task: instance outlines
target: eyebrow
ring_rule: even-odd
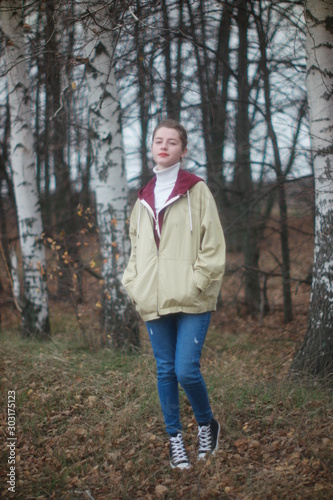
[[[167,138],[167,140],[171,141],[175,141],[177,142],[181,140],[177,138]],[[163,140],[164,138],[159,136],[155,136],[154,140]]]

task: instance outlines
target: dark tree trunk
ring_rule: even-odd
[[[269,70],[266,51],[267,49],[267,37],[263,25],[263,20],[252,11],[256,24],[258,34],[261,57],[261,67],[263,78],[264,93],[266,109],[266,114],[265,119],[267,124],[268,136],[272,143],[274,158],[274,165],[277,178],[280,216],[281,249],[282,257],[282,276],[284,321],[289,322],[293,320],[290,280],[290,265],[288,227],[288,218],[285,191],[285,175],[283,171],[280,155],[278,141],[274,128],[272,118],[271,101],[270,78]]]
[[[6,215],[10,209],[15,215],[15,221],[17,221],[17,216],[14,190],[12,182],[6,169],[6,165],[8,161],[9,153],[8,149],[10,137],[10,118],[9,105],[7,102],[6,117],[4,138],[2,146],[2,154],[0,154],[0,239],[2,259],[0,258],[0,262],[4,258],[8,269],[11,267],[9,246],[8,241],[7,232]],[[10,206],[6,206],[6,199],[2,197],[2,186],[5,185],[8,192],[7,202]]]
[[[280,216],[280,236],[282,259],[282,276],[283,298],[284,321],[287,322],[292,321],[293,318],[292,303],[290,281],[290,257],[289,246],[288,223],[287,206],[285,188],[285,177],[279,168],[278,180],[278,192]]]
[[[211,132],[211,160],[208,164],[207,172],[209,183],[212,188],[217,205],[222,221],[227,221],[225,219],[228,206],[228,200],[225,177],[223,169],[224,148],[226,140],[228,90],[230,74],[229,63],[229,48],[231,23],[233,8],[225,4],[220,24],[217,56],[215,64],[215,89],[212,99]],[[213,169],[209,172],[209,166]]]
[[[233,204],[232,211],[234,215],[235,225],[233,233],[235,249],[242,250],[244,257],[245,274],[244,278],[245,286],[245,302],[247,313],[256,315],[259,313],[261,296],[258,269],[259,258],[258,235],[258,216],[255,208],[254,197],[255,196],[251,173],[250,147],[249,95],[248,72],[248,21],[247,2],[244,0],[238,7],[237,22],[239,32],[238,83],[238,108],[236,130],[236,162],[233,183]]]
[[[176,80],[173,76],[172,66],[173,48],[174,41],[173,36],[173,30],[170,29],[170,25],[168,7],[168,2],[162,0],[161,4],[164,28],[164,45],[163,50],[164,56],[166,77],[164,83],[165,100],[166,104],[167,117],[179,121],[180,117],[181,92],[180,94],[181,70],[182,65],[181,56],[181,47],[182,41],[181,37],[178,38],[177,57],[177,73]],[[184,1],[180,0],[178,6],[179,10],[180,28],[181,30],[183,2]],[[176,89],[174,92],[174,86]]]
[[[206,47],[206,41],[209,36],[206,29],[205,5],[202,1],[196,5],[187,0],[187,7],[190,20],[190,33],[197,65],[197,72],[201,98],[201,124],[206,156],[206,165],[208,182],[217,204],[222,220],[226,222],[226,209],[228,205],[225,176],[223,166],[224,147],[226,139],[228,86],[230,77],[229,56],[230,47],[229,46],[231,21],[234,7],[226,4],[221,12],[219,22],[217,50],[213,52],[209,52]]]
[[[62,89],[62,73],[65,69],[62,61],[59,57],[59,49],[56,36],[60,29],[55,23],[55,4],[54,0],[47,0],[46,9],[47,25],[50,32],[50,37],[48,43],[48,51],[50,55],[50,59],[54,63],[48,65],[49,72],[47,75],[48,82],[47,89],[52,97],[52,108],[53,114],[51,116],[54,170],[56,183],[56,187],[54,209],[56,220],[57,235],[58,243],[61,248],[59,251],[58,296],[60,299],[69,300],[72,290],[72,273],[69,264],[70,259],[77,263],[78,259],[78,252],[76,244],[76,228],[75,207],[70,179],[70,168],[65,159],[65,150],[67,142],[67,127],[68,121],[66,111],[67,106],[65,104],[66,100],[65,89]]]
[[[142,186],[146,185],[152,176],[148,166],[148,151],[147,147],[150,95],[151,90],[149,84],[149,76],[146,67],[147,63],[145,53],[145,42],[140,24],[136,23],[135,27],[136,45],[137,43],[136,54],[136,59],[138,75],[138,91],[139,107],[141,130],[140,153],[142,166],[141,175],[141,184]],[[143,13],[140,0],[137,0],[136,5],[138,18],[142,20],[142,13]]]

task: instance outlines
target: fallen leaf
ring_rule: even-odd
[[[250,440],[249,445],[252,448],[260,448],[260,442],[256,440]]]
[[[238,448],[247,447],[248,445],[248,439],[246,438],[239,438],[241,439],[237,439],[234,443],[234,445]]]
[[[88,399],[88,405],[89,407],[93,407],[95,404],[97,400],[96,396],[89,396]]]
[[[168,491],[168,488],[166,486],[162,485],[157,485],[155,488],[155,492],[158,497],[164,496]]]

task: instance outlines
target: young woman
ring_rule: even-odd
[[[124,286],[146,324],[157,365],[158,392],[167,432],[170,438],[170,463],[172,468],[187,469],[190,465],[182,437],[180,417],[178,383],[182,386],[191,404],[199,429],[199,442],[198,459],[204,459],[218,448],[220,425],[213,417],[206,386],[200,371],[201,352],[210,321],[211,311],[215,310],[225,265],[225,242],[215,202],[211,193],[203,180],[195,175],[181,169],[181,161],[187,153],[187,133],[183,126],[174,120],[165,120],[158,125],[153,134],[152,154],[156,165],[154,169],[155,177],[140,191],[130,221],[131,256],[122,281]]]

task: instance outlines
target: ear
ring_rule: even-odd
[[[181,155],[181,158],[184,158],[187,154],[187,148],[185,148]]]

